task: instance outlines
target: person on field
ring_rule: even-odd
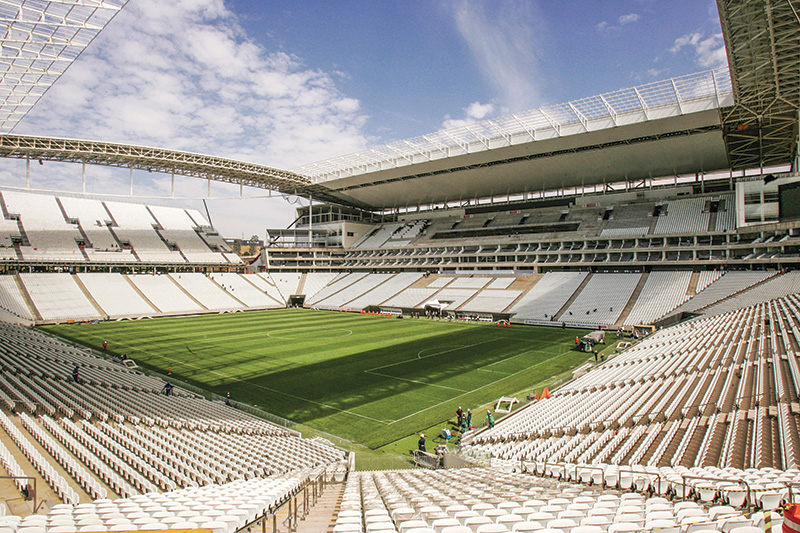
[[[469,430],[472,426],[472,417],[471,408],[467,410],[466,418],[466,422],[467,430]]]
[[[461,425],[463,416],[464,416],[463,411],[461,406],[460,405],[456,411],[457,420],[457,424],[455,425],[459,426]]]
[[[225,402],[226,405],[230,406],[231,404],[231,397],[230,392],[227,392]]]
[[[494,427],[495,423],[493,416],[491,411],[487,411],[487,420],[489,428],[491,429]]]
[[[420,437],[418,443],[418,450],[424,452],[426,452],[426,438],[424,434],[420,434]]]

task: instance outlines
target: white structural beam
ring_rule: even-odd
[[[0,0],[0,131],[10,131],[79,56],[98,34],[126,4],[128,0]]]

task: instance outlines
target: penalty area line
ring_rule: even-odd
[[[369,374],[408,382],[418,384],[450,390],[460,392],[470,392],[462,389],[441,385],[434,384],[412,379],[389,375],[371,371],[367,370],[363,372]]]
[[[465,392],[456,396],[410,414],[388,423],[388,425],[391,425],[409,418],[426,411],[433,409],[467,395],[495,384],[506,379],[514,376],[522,372],[524,372],[543,364],[552,358],[548,358],[536,364],[503,377],[495,381],[488,383],[470,391]]]

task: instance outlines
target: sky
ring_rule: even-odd
[[[293,0],[131,0],[16,127],[13,133],[78,138],[145,145],[221,156],[288,169],[367,148],[473,122],[724,66],[727,61],[714,0],[657,1],[653,0],[423,0]],[[265,228],[286,228],[294,218],[295,198],[264,197],[265,191],[245,189],[243,200],[238,187],[213,183],[207,205],[213,223],[224,237],[264,236]],[[203,180],[177,177],[174,189],[169,176],[134,171],[133,188],[137,202],[205,209],[200,198],[209,195],[209,185]],[[48,163],[31,167],[31,188],[58,191],[82,191],[81,165]],[[131,187],[130,171],[87,166],[85,191],[93,196],[125,201]],[[23,162],[0,160],[0,186],[25,187],[26,170]]]

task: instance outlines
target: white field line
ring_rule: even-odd
[[[429,355],[422,356],[423,350],[420,351],[415,359],[410,359],[376,367],[369,369],[363,371],[366,372],[372,372],[386,368],[400,365],[444,354],[449,353],[466,348],[468,348],[485,344],[499,340],[495,338],[468,345],[460,345],[451,349],[447,349],[442,351],[433,353]]]
[[[376,419],[371,417],[335,407],[319,402],[278,390],[252,383],[247,383],[248,387],[253,387],[307,402],[326,408],[386,425],[391,422]],[[195,369],[204,371],[228,379],[234,377],[215,370],[209,370],[191,363],[181,361],[181,365],[187,365]],[[242,382],[243,380],[233,378],[235,381]],[[146,350],[149,353],[153,353]]]
[[[363,373],[368,373],[374,375],[398,380],[408,382],[434,387],[461,392],[470,392],[462,389],[435,384],[411,379],[384,374],[367,370]]]
[[[391,425],[426,411],[437,407],[471,393],[477,391],[520,373],[524,372],[543,364],[553,358],[549,358],[529,367],[525,368],[494,381],[472,390],[420,410],[390,422],[388,425]]]

